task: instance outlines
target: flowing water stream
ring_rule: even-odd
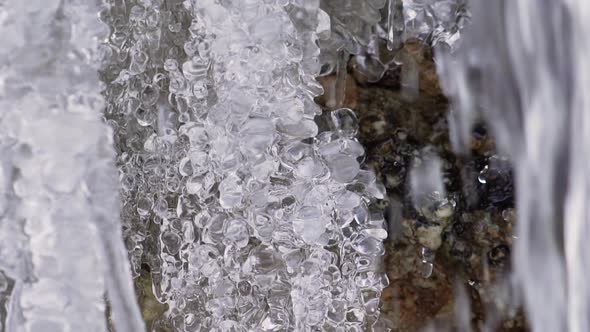
[[[464,149],[473,119],[483,115],[493,131],[501,151],[510,156],[515,167],[518,217],[513,264],[515,282],[520,290],[533,331],[585,331],[589,329],[589,305],[590,295],[586,277],[590,261],[585,242],[589,234],[588,196],[590,168],[587,160],[590,111],[590,100],[587,91],[590,72],[587,61],[589,53],[590,7],[585,1],[471,1],[473,19],[460,50],[451,56],[442,57],[440,70],[444,85],[454,100],[455,142],[459,149]]]

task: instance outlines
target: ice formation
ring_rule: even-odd
[[[365,75],[369,82],[375,82],[382,78],[387,70],[401,66],[412,70],[415,65],[400,56],[391,57],[392,52],[385,52],[385,50],[398,51],[406,41],[419,40],[427,45],[448,48],[452,50],[457,49],[464,28],[470,17],[466,0],[367,0],[363,1],[347,0],[320,0],[321,7],[328,15],[320,15],[320,23],[331,26],[331,34],[319,40],[321,51],[320,58],[322,65],[321,75],[329,74],[343,67],[338,65],[348,61],[350,55],[354,56],[357,69]]]
[[[408,40],[414,38],[422,40],[433,46],[443,46],[451,49],[455,49],[462,35],[463,30],[470,17],[466,0],[402,0],[403,6],[403,31],[402,40]],[[393,2],[398,0],[388,0]]]
[[[111,132],[99,117],[103,104],[94,56],[99,36],[107,30],[96,18],[98,6],[88,1],[15,1],[0,2],[0,15],[3,44],[0,50],[0,105],[2,109],[0,116],[0,269],[2,273],[2,290],[7,299],[4,331],[106,331],[105,294],[110,301],[116,331],[139,331],[144,327],[136,305],[124,246],[118,221],[119,202]]]
[[[325,14],[319,16],[325,20],[324,24],[330,27],[329,33],[318,41],[321,49],[320,59],[323,66],[321,74],[328,74],[337,69],[338,62],[341,62],[344,54],[347,61],[349,54],[362,55],[374,49],[377,36],[376,31],[382,16],[380,12],[383,8],[385,4],[385,0],[365,0],[361,1],[349,0],[320,0],[321,7]]]
[[[372,171],[360,167],[364,150],[355,138],[358,124],[353,111],[343,108],[324,115],[313,121],[322,112],[312,99],[323,92],[315,77],[320,71],[318,38],[330,36],[327,16],[315,2],[257,1],[144,1],[115,2],[103,17],[112,29],[102,75],[108,86],[106,116],[115,131],[122,188],[125,233],[136,274],[142,263],[150,267],[157,299],[169,305],[169,311],[154,324],[180,331],[211,330],[303,331],[348,329],[365,330],[377,320],[380,294],[388,279],[379,269],[385,236],[382,213],[370,204],[385,193]]]

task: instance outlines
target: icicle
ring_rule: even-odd
[[[403,35],[405,28],[405,21],[403,9],[404,9],[403,5],[401,0],[387,0],[386,5],[386,23],[384,28],[386,29],[386,33],[385,37],[388,51],[399,49],[403,41]]]
[[[394,49],[395,27],[395,23],[394,21],[395,17],[395,13],[397,0],[388,0],[387,5],[387,48],[390,52]]]
[[[334,95],[335,97],[334,108],[337,109],[343,107],[345,99],[346,92],[347,67],[349,56],[348,52],[344,49],[341,49],[338,53],[337,65],[336,72],[335,91]]]

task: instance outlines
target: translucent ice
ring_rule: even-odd
[[[104,115],[114,128],[121,177],[127,185],[122,187],[125,238],[130,245],[136,275],[143,263],[150,267],[155,296],[170,307],[154,324],[174,330],[260,330],[265,331],[362,329],[376,321],[379,312],[354,295],[364,291],[379,295],[388,278],[377,270],[354,274],[360,258],[374,259],[383,253],[382,241],[385,235],[382,218],[354,224],[377,198],[383,198],[383,190],[372,173],[359,164],[365,151],[355,138],[359,126],[352,110],[340,109],[327,116],[327,126],[320,128],[314,118],[322,112],[312,99],[323,92],[314,77],[320,72],[318,38],[330,38],[332,21],[320,7],[319,1],[199,1],[131,1],[115,2],[104,19],[114,32],[107,46],[114,51],[103,69],[108,104]],[[366,19],[376,22],[378,4],[358,4],[353,6],[371,11]],[[136,71],[127,59],[135,54],[147,54]],[[349,319],[333,319],[328,310],[350,312]],[[353,192],[347,189],[350,184],[361,188]],[[139,13],[130,20],[127,13]]]
[[[109,301],[114,327],[119,331],[142,331],[144,325],[134,297],[126,251],[122,239],[118,214],[119,204],[111,132],[99,116],[104,105],[97,73],[98,40],[107,28],[96,20],[97,3],[71,0],[34,2],[8,1],[0,5],[0,17],[7,18],[0,26],[3,44],[0,60],[3,70],[0,76],[0,147],[2,151],[0,165],[0,268],[13,283],[5,326],[7,331],[105,331],[107,327],[105,292]]]

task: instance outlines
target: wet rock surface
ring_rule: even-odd
[[[447,119],[449,105],[439,86],[432,51],[419,42],[409,42],[395,54],[385,55],[402,59],[400,67],[389,69],[380,81],[371,84],[357,69],[353,57],[350,61],[343,106],[355,109],[360,123],[360,138],[367,152],[365,162],[375,169],[377,175],[387,188],[388,198],[381,203],[386,207],[389,229],[384,266],[391,283],[382,295],[382,316],[386,325],[394,331],[441,330],[461,330],[467,326],[474,330],[523,331],[527,329],[508,278],[515,220],[512,171],[508,160],[497,154],[494,141],[483,124],[474,126],[470,151],[462,155],[455,154],[451,146]],[[440,160],[445,194],[433,203],[428,212],[417,207],[410,188],[410,174],[414,160],[419,159],[425,149],[437,155]],[[330,109],[335,76],[321,78],[326,94],[316,101],[326,109]],[[415,75],[418,79],[418,86],[405,86],[403,75]]]

